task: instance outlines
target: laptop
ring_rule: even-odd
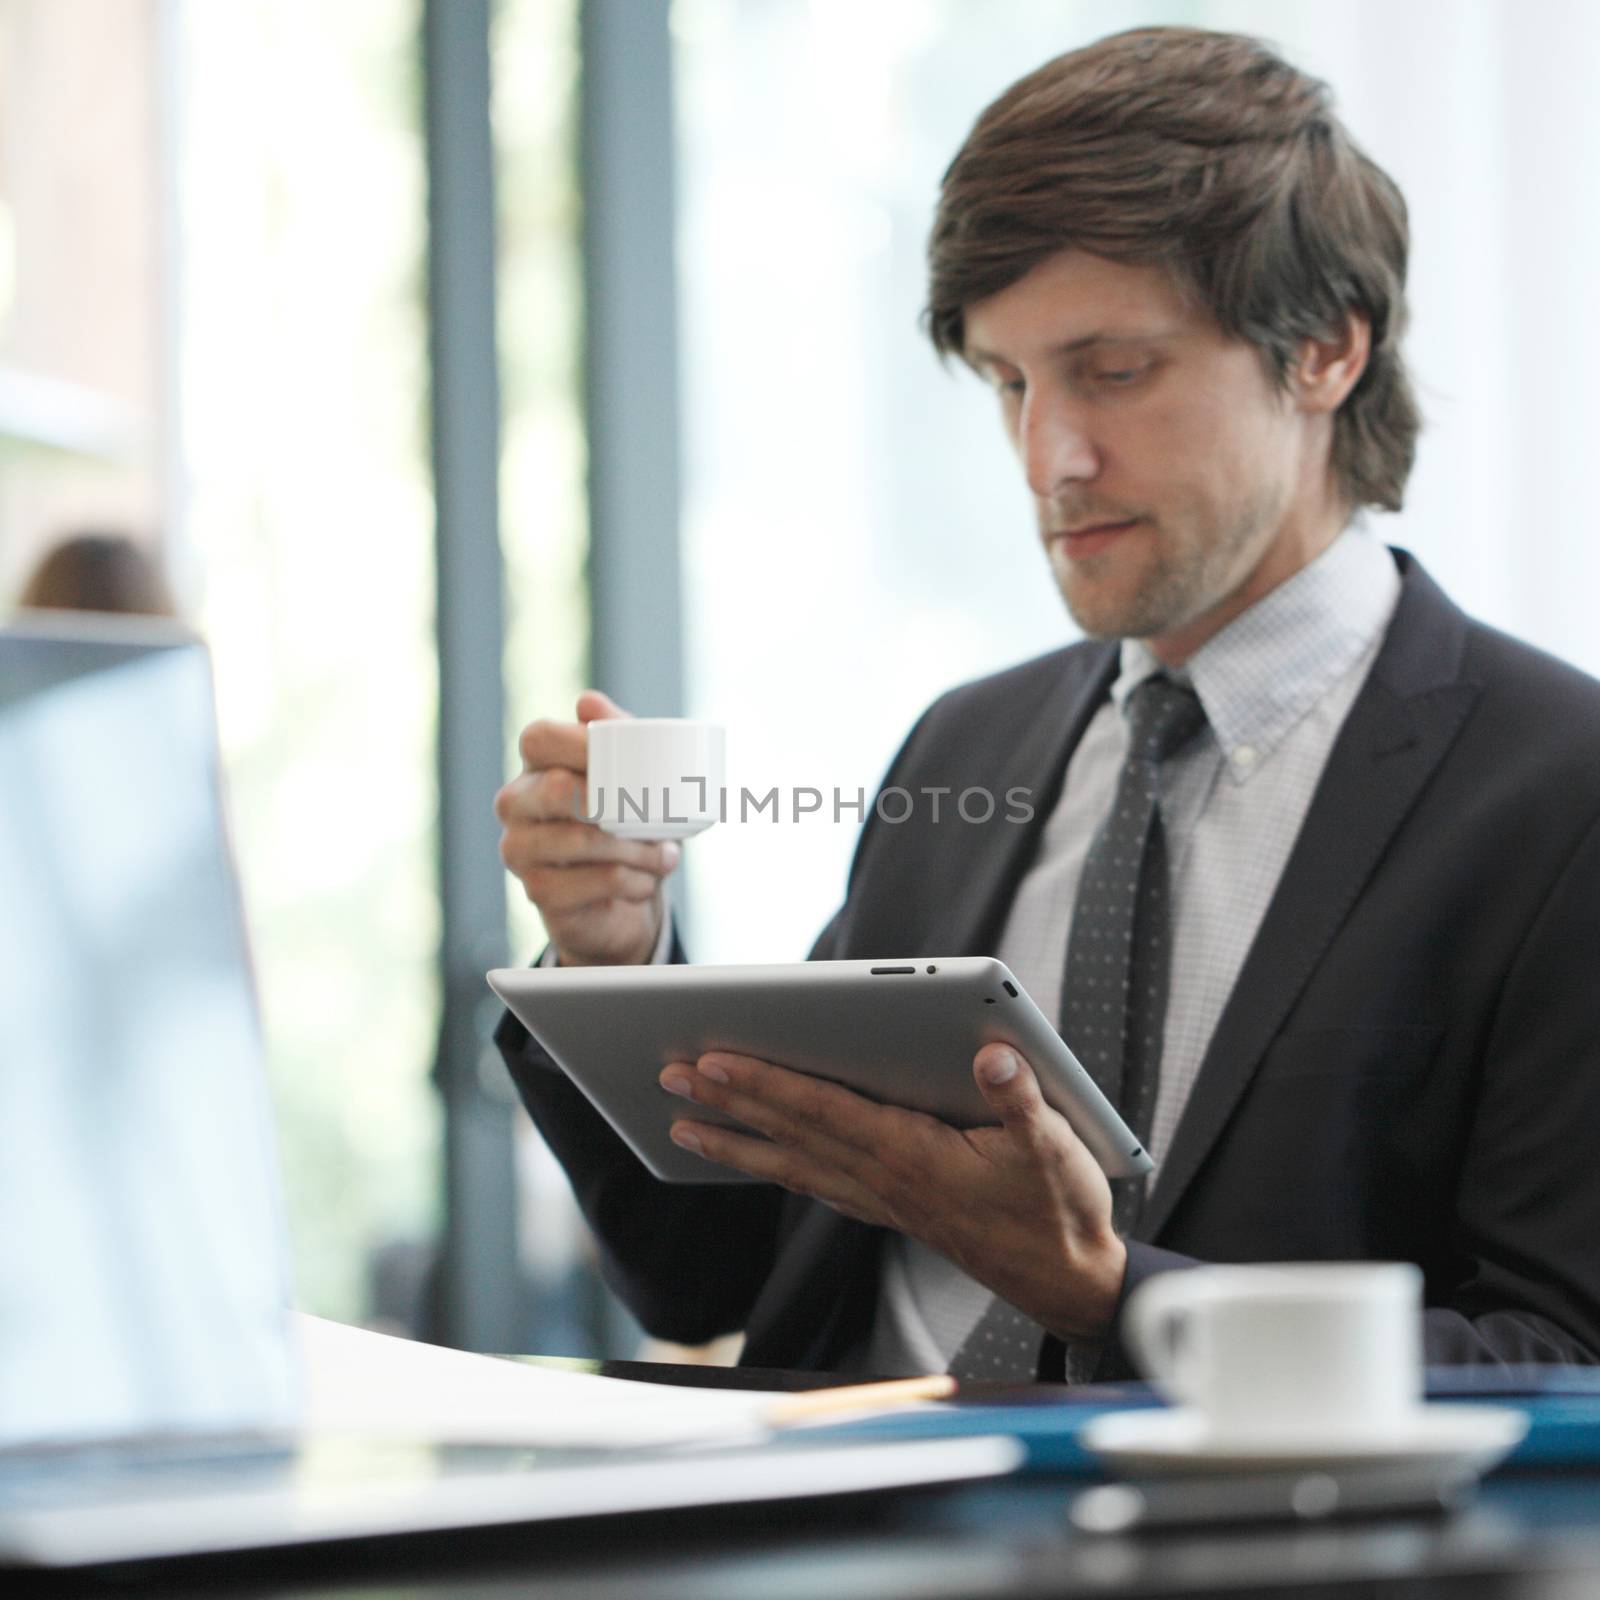
[[[0,632],[0,1215],[29,1221],[0,1232],[0,1446],[172,1431],[282,1431],[296,1417],[297,1383],[284,1326],[290,1295],[285,1237],[243,920],[223,822],[207,655],[191,638],[160,624],[112,622]]]
[[[327,1437],[308,1427],[279,1174],[245,922],[225,821],[210,664],[204,645],[179,627],[154,621],[46,614],[0,631],[0,1218],[0,1552],[0,1567],[62,1569],[676,1508],[772,1500],[983,1477],[1015,1469],[1020,1449],[1012,1440],[738,1449],[697,1456],[692,1474],[673,1453],[471,1446],[431,1439]]]

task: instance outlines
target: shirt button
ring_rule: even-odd
[[[1250,745],[1240,745],[1233,750],[1231,758],[1236,767],[1245,771],[1252,770],[1259,758],[1259,753],[1256,748]]]

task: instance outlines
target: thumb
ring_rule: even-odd
[[[631,714],[620,707],[601,691],[589,688],[579,695],[576,705],[576,712],[579,722],[586,724],[593,721],[623,718],[628,718]]]
[[[988,1106],[1006,1128],[1032,1133],[1046,1107],[1036,1078],[1030,1066],[1015,1049],[1003,1044],[990,1044],[983,1047],[974,1059],[974,1078]]]

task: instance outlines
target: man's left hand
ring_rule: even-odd
[[[1113,1229],[1110,1187],[1098,1165],[1063,1117],[1044,1102],[1031,1067],[1007,1045],[987,1045],[974,1057],[974,1079],[1000,1125],[960,1130],[924,1114],[875,1103],[844,1088],[755,1058],[719,1052],[663,1068],[659,1082],[672,1093],[726,1113],[761,1137],[693,1120],[677,1121],[671,1129],[675,1143],[707,1158],[825,1203],[849,1217],[909,1234],[930,1246],[1013,1305],[1062,1338],[1094,1339],[1107,1333],[1123,1280],[1127,1251]]]

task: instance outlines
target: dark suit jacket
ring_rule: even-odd
[[[1600,683],[1462,615],[1410,557],[1398,553],[1403,590],[1384,644],[1339,736],[1285,871],[1221,1019],[1130,1248],[1124,1296],[1148,1275],[1205,1261],[1409,1259],[1425,1272],[1425,1350],[1430,1362],[1600,1361],[1600,1070]],[[499,1039],[524,1101],[567,1171],[600,1242],[609,1279],[652,1333],[691,1342],[743,1327],[747,1364],[839,1370],[860,1361],[877,1297],[883,1232],[767,1186],[670,1187],[655,1180],[510,1018]],[[898,827],[868,817],[843,906],[812,950],[814,959],[992,954],[1072,752],[1117,670],[1113,645],[1082,643],[946,694],[918,722],[885,778],[888,785],[1031,790],[1034,822],[975,825],[921,808]],[[1128,1372],[1114,1324],[1097,1377]],[[1046,1342],[1041,1375],[1060,1374],[1061,1346]]]

